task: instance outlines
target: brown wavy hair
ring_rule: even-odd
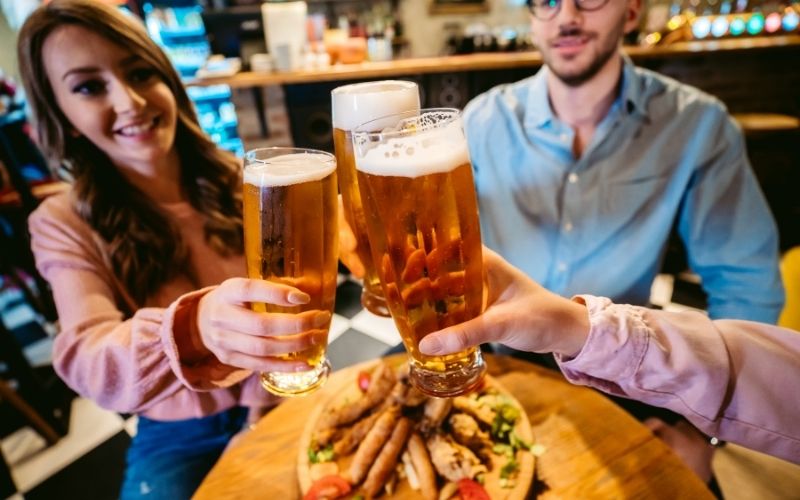
[[[92,0],[55,0],[33,12],[20,30],[17,47],[20,70],[41,147],[58,174],[73,183],[73,208],[107,243],[110,265],[139,306],[163,285],[178,276],[187,276],[197,285],[189,260],[188,249],[175,222],[144,192],[127,181],[108,156],[87,139],[70,135],[71,125],[59,108],[45,70],[42,55],[43,43],[53,31],[64,25],[77,25],[103,36],[113,43],[130,50],[151,66],[172,91],[177,103],[175,145],[181,164],[181,186],[190,203],[204,218],[205,239],[216,252],[223,256],[242,253],[242,208],[239,161],[232,155],[218,148],[201,130],[192,104],[175,70],[166,56],[149,37],[142,25],[130,16],[110,6]]]

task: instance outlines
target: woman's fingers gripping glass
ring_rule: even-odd
[[[252,311],[247,305],[251,302],[265,302],[288,307],[308,302],[309,298],[307,294],[290,286],[271,283],[266,281],[235,278],[225,282],[202,299],[198,311],[198,327],[203,344],[222,362],[229,365],[252,370],[293,371],[307,369],[306,363],[276,358],[304,350],[325,340],[327,327],[331,319],[330,312],[313,310],[298,314],[284,313],[264,313]]]

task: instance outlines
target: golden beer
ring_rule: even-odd
[[[319,151],[290,148],[265,148],[248,152],[244,171],[243,214],[245,246],[248,276],[253,279],[261,279],[293,286],[309,294],[311,299],[308,304],[288,307],[262,303],[252,303],[254,311],[277,313],[299,313],[309,310],[323,310],[333,312],[336,287],[338,252],[336,162],[332,155]],[[328,324],[317,332],[315,345],[303,351],[279,356],[283,359],[304,361],[309,367],[309,371],[286,373],[273,372],[261,374],[261,381],[266,390],[282,396],[307,394],[323,384],[331,369],[326,357]]]
[[[366,269],[363,281],[362,304],[372,313],[382,316],[390,316],[372,259],[366,228],[361,197],[359,192],[352,147],[351,132],[359,125],[380,117],[413,110],[419,110],[420,106],[418,86],[414,83],[405,81],[376,81],[342,86],[332,90],[332,110],[334,142],[340,190],[342,194],[344,212],[344,216],[355,236],[357,244],[355,251]]]
[[[411,379],[421,391],[436,396],[453,396],[467,392],[479,382],[486,369],[478,347],[447,356],[425,356],[418,351],[419,342],[430,333],[471,319],[481,314],[483,298],[482,252],[477,203],[469,157],[458,110],[423,110],[419,116],[400,115],[394,122],[400,122],[396,129],[375,133],[355,131],[354,142],[360,190],[364,203],[368,234],[373,255],[389,308],[410,356]]]

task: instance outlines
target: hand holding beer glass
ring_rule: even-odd
[[[466,393],[479,383],[486,369],[478,346],[445,356],[425,356],[418,350],[419,342],[429,333],[472,319],[481,313],[483,298],[483,281],[481,243],[476,197],[467,146],[459,111],[454,109],[430,109],[403,113],[360,126],[352,133],[359,187],[363,202],[372,254],[388,305],[410,357],[410,378],[418,389],[433,396],[448,397]],[[375,132],[378,123],[389,128]]]
[[[379,117],[412,110],[419,110],[420,104],[418,87],[414,82],[388,80],[347,85],[338,87],[332,91],[332,118],[334,130],[334,143],[337,162],[337,170],[342,197],[345,219],[352,230],[356,240],[355,252],[364,267],[362,305],[372,313],[382,316],[390,316],[372,259],[366,228],[362,201],[359,191],[353,154],[351,132],[359,125]]]
[[[310,310],[333,311],[336,287],[338,251],[336,161],[331,154],[320,151],[292,148],[266,148],[249,151],[245,156],[243,208],[245,251],[249,277],[292,286],[308,294],[312,298],[308,304],[289,307],[265,303],[251,303],[253,310],[277,315],[301,313]],[[280,359],[305,362],[308,366],[307,371],[291,372],[269,372],[261,374],[261,384],[269,392],[282,396],[305,395],[322,386],[332,368],[325,355],[330,320],[321,327],[312,346],[298,352],[282,355]],[[292,334],[277,338],[287,342],[292,342]]]

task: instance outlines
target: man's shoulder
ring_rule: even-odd
[[[728,116],[727,109],[723,102],[716,97],[696,87],[679,81],[673,78],[642,67],[636,67],[635,70],[641,82],[642,91],[648,100],[648,104],[656,111],[672,114],[678,113],[703,114],[724,118]]]
[[[535,75],[516,82],[497,85],[473,98],[464,109],[465,122],[470,123],[491,121],[497,117],[498,113],[510,112],[520,114],[524,108],[530,88],[536,76]]]

